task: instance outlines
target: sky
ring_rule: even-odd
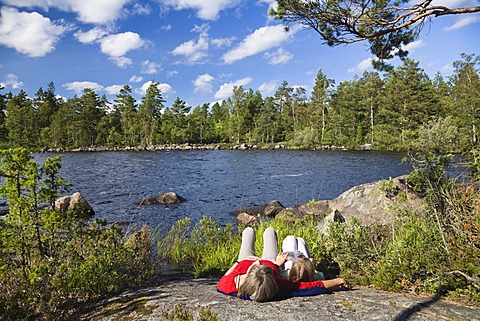
[[[294,26],[286,33],[282,24],[268,16],[268,8],[276,3],[272,0],[150,0],[146,1],[126,0],[0,0],[0,85],[5,87],[1,93],[25,91],[32,98],[39,88],[47,89],[50,82],[54,82],[56,94],[66,98],[82,95],[84,87],[91,88],[99,95],[105,95],[111,103],[124,85],[130,85],[134,97],[140,102],[152,80],[158,83],[167,107],[178,97],[192,107],[207,103],[211,103],[231,97],[233,86],[242,86],[246,89],[259,90],[264,97],[273,95],[283,81],[287,81],[290,87],[304,86],[309,97],[319,70],[336,83],[352,80],[364,72],[372,70],[372,57],[366,42],[330,47],[323,43],[319,35],[310,29]],[[434,18],[423,30],[419,38],[408,46],[409,58],[416,60],[431,78],[439,71],[446,77],[452,75],[454,61],[461,60],[461,53],[480,55],[480,14],[466,14]],[[438,0],[441,4],[452,7],[479,6],[480,0]],[[390,62],[395,65],[402,63],[397,58]]]

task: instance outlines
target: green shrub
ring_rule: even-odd
[[[22,147],[1,152],[3,157],[0,172],[6,183],[0,187],[0,197],[6,197],[10,212],[0,224],[0,314],[4,320],[67,320],[80,304],[140,283],[153,275],[155,264],[151,261],[152,231],[146,227],[128,236],[117,226],[108,226],[105,221],[99,220],[88,222],[82,213],[77,211],[60,212],[53,208],[54,200],[64,188],[63,180],[57,175],[60,168],[60,157],[48,159],[42,167],[31,161],[32,156]]]
[[[189,264],[193,267],[193,271],[196,276],[219,275],[222,271],[226,271],[235,260],[239,250],[241,241],[241,236],[233,230],[233,225],[229,224],[223,228],[210,217],[205,217],[192,227],[191,220],[187,218],[178,221],[172,226],[168,232],[158,243],[158,256],[161,260],[165,259],[174,264],[179,265]]]
[[[184,304],[174,306],[172,309],[164,308],[162,311],[162,320],[171,321],[191,321],[195,320],[200,321],[218,321],[217,317],[208,307],[200,306],[198,312],[188,308]],[[198,316],[195,318],[196,314]]]

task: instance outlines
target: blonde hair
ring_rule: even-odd
[[[269,266],[263,265],[253,265],[250,269],[246,276],[244,281],[240,286],[237,293],[238,297],[249,296],[253,300],[259,302],[265,302],[273,298],[279,291],[279,287],[274,277],[273,270]]]
[[[293,281],[304,282],[309,282],[313,281],[315,277],[316,271],[315,267],[311,260],[303,256],[302,256],[293,262],[293,263],[288,273],[289,279]]]

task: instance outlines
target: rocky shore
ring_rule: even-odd
[[[46,147],[39,150],[36,152],[43,153],[56,153],[79,152],[94,152],[117,151],[131,151],[135,152],[142,151],[177,151],[200,150],[248,150],[267,149],[271,150],[288,149],[291,148],[283,144],[269,145],[261,146],[254,144],[248,144],[244,143],[240,144],[193,144],[188,143],[184,144],[169,144],[145,146],[110,147],[101,147],[97,146],[89,147],[83,147],[71,149],[62,147],[54,148],[50,148]],[[313,150],[348,150],[343,146],[338,146],[327,145],[313,148]],[[359,147],[358,150],[371,150],[371,145],[367,144]]]
[[[216,284],[218,279],[171,278],[168,282],[152,287],[127,292],[100,303],[78,316],[78,320],[105,321],[125,321],[129,320],[144,321],[164,320],[161,313],[166,309],[171,310],[178,306],[183,306],[185,310],[191,311],[195,321],[201,307],[208,307],[217,317],[218,321],[237,321],[260,320],[293,321],[340,320],[346,321],[363,320],[428,321],[439,320],[480,321],[480,307],[466,306],[444,301],[435,295],[429,296],[417,296],[384,292],[370,288],[355,288],[351,291],[341,291],[328,294],[309,297],[296,297],[274,302],[258,303],[251,301],[246,301],[221,294],[216,291]]]

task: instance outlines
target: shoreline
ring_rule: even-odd
[[[334,150],[345,151],[350,150],[343,146],[326,145],[312,148],[303,148],[288,146],[284,144],[266,145],[261,146],[254,144],[249,144],[245,143],[239,144],[193,144],[188,143],[184,144],[166,144],[146,146],[107,147],[102,147],[96,146],[75,148],[71,149],[62,147],[56,148],[50,148],[46,147],[35,151],[38,153],[64,153],[87,152],[102,152],[125,151],[137,152],[144,151],[178,151],[201,150],[270,150]],[[372,150],[370,145],[367,144],[355,150],[361,151],[362,150],[367,151]]]

